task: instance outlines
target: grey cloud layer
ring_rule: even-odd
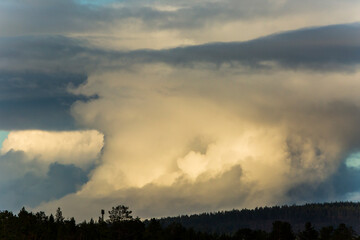
[[[284,67],[296,68],[303,67],[315,70],[324,68],[332,65],[337,68],[360,63],[360,23],[337,25],[317,28],[305,29],[277,34],[245,42],[214,43],[161,50],[138,50],[126,52],[97,49],[92,48],[84,42],[64,37],[30,37],[8,38],[1,39],[0,52],[1,69],[34,69],[44,71],[55,71],[59,69],[66,72],[86,73],[96,69],[125,66],[129,64],[161,62],[163,63],[184,65],[199,62],[218,64],[237,62],[256,67],[261,66],[264,62],[273,61]]]
[[[246,42],[221,43],[217,43],[158,51],[135,51],[127,54],[139,61],[147,62],[156,61],[175,64],[187,64],[193,62],[205,62],[218,64],[238,62],[255,67],[268,66],[264,62],[269,61],[273,61],[284,67],[295,68],[300,67],[309,68],[315,70],[329,69],[328,67],[332,65],[336,68],[360,63],[360,24],[356,23],[351,25],[338,25],[319,28],[301,30],[273,35]]]
[[[68,87],[76,87],[85,82],[87,78],[87,72],[92,66],[89,61],[92,50],[82,47],[79,41],[59,36],[52,37],[30,37],[4,38],[0,39],[0,113],[2,117],[0,120],[0,129],[6,130],[17,129],[33,129],[66,130],[78,128],[70,113],[70,108],[72,104],[78,100],[90,99],[82,96],[76,96],[68,92]]]
[[[338,25],[281,33],[245,42],[217,43],[160,50],[139,50],[127,52],[103,50],[91,47],[84,41],[59,36],[45,37],[28,37],[6,38],[0,39],[0,75],[1,87],[0,110],[3,117],[0,121],[0,129],[23,129],[30,128],[53,129],[74,129],[76,125],[69,114],[69,108],[77,100],[83,100],[82,96],[74,96],[67,91],[69,86],[76,86],[86,82],[87,75],[100,70],[125,68],[130,68],[135,64],[164,63],[172,65],[192,68],[196,63],[203,63],[218,66],[225,64],[239,64],[256,69],[260,68],[271,69],[274,64],[281,67],[294,69],[303,68],[318,71],[345,71],[352,70],[354,66],[360,63],[360,24]]]
[[[1,27],[0,36],[13,36],[25,34],[44,34],[82,32],[92,31],[101,28],[106,29],[110,28],[120,21],[141,21],[145,29],[184,29],[201,28],[207,25],[219,24],[239,20],[246,20],[258,18],[275,18],[281,16],[293,14],[320,11],[324,10],[325,5],[327,10],[333,10],[340,7],[346,7],[357,2],[353,0],[347,0],[342,2],[325,0],[317,1],[300,1],[291,0],[287,1],[255,0],[246,0],[238,1],[234,0],[218,1],[118,1],[112,1],[119,4],[115,9],[112,5],[86,5],[70,0],[57,1],[53,0],[49,1],[41,0],[22,1],[20,0],[12,1],[6,0],[1,3],[0,8],[0,25]],[[171,7],[175,10],[166,10],[166,7]]]
[[[0,202],[1,208],[9,210],[16,211],[23,206],[36,206],[42,202],[60,198],[68,194],[76,192],[88,179],[87,175],[88,173],[73,165],[64,165],[56,163],[50,165],[49,169],[45,175],[39,173],[39,166],[42,164],[34,162],[27,162],[26,158],[22,152],[17,152],[11,151],[4,155],[0,156],[0,192],[1,190]]]
[[[360,181],[360,168],[347,167],[343,163],[339,168],[335,174],[330,177],[326,181],[315,184],[303,183],[297,185],[288,190],[287,194],[291,202],[295,202],[300,203],[307,202],[340,201],[347,201],[348,194],[351,193],[358,192],[360,189],[360,185],[356,183]]]
[[[87,98],[80,96],[75,96],[67,92],[68,85],[77,86],[86,80],[86,76],[68,73],[49,73],[21,71],[19,72],[12,72],[0,71],[0,115],[2,116],[0,120],[0,128],[4,130],[25,129],[50,129],[54,130],[75,129],[77,126],[70,113],[69,109],[74,102],[78,100],[86,100]]]

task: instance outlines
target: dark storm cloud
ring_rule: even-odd
[[[45,178],[38,177],[31,174],[25,175],[23,179],[19,179],[13,182],[10,187],[13,191],[9,189],[12,193],[17,195],[18,199],[21,199],[25,202],[18,203],[20,208],[20,204],[26,204],[30,206],[35,206],[42,201],[47,201],[60,198],[70,193],[74,193],[79,189],[81,185],[87,182],[87,173],[81,169],[72,165],[64,165],[55,163],[55,164],[50,165],[50,169]]]
[[[45,176],[39,175],[38,170],[38,165],[34,162],[23,162],[25,156],[20,152],[10,152],[0,157],[0,172],[2,176],[1,178],[7,179],[7,181],[1,181],[0,186],[1,195],[0,196],[0,204],[2,209],[13,210],[17,210],[24,206],[35,206],[43,202],[60,198],[68,194],[76,192],[82,184],[87,183],[87,172],[73,165],[64,165],[56,163],[50,165],[48,172]]]
[[[234,68],[239,64],[255,68],[272,68],[271,62],[281,67],[295,69],[302,68],[319,71],[351,70],[351,67],[360,63],[360,24],[338,25],[287,32],[273,35],[246,42],[215,43],[161,50],[139,50],[126,52],[105,50],[94,48],[83,41],[60,36],[26,37],[4,38],[0,39],[0,112],[1,116],[0,129],[25,129],[29,128],[46,129],[74,129],[76,126],[69,112],[70,106],[77,100],[85,100],[80,96],[74,96],[67,91],[69,86],[77,86],[85,82],[88,74],[100,70],[126,68],[134,64],[163,63],[178,66],[192,67],[198,63],[205,63],[205,67],[209,65],[234,64]]]
[[[10,72],[0,71],[0,128],[5,130],[20,129],[44,129],[57,130],[72,129],[76,128],[76,124],[70,114],[69,110],[72,104],[78,100],[86,100],[86,98],[81,96],[75,96],[67,92],[68,85],[76,86],[86,81],[86,76],[77,74],[57,73],[25,72]]]
[[[5,0],[0,3],[1,20],[2,20],[0,25],[2,26],[1,33],[2,36],[16,36],[22,34],[44,34],[42,33],[53,34],[64,33],[68,31],[78,31],[95,28],[100,26],[96,22],[100,24],[110,19],[111,11],[102,11],[87,7],[81,6],[70,0],[64,0],[60,1],[54,0],[36,0],[24,1],[20,0],[10,1]]]
[[[301,114],[295,114],[293,122],[297,124],[300,129],[306,129],[306,125],[313,126],[307,132],[303,132],[304,136],[288,136],[286,144],[291,170],[288,175],[297,179],[297,174],[307,171],[308,176],[317,176],[316,168],[306,170],[306,146],[309,146],[309,135],[318,134],[325,139],[338,138],[341,143],[342,153],[338,158],[338,161],[329,176],[316,182],[306,180],[297,184],[289,189],[286,194],[290,203],[297,203],[313,201],[321,202],[326,201],[331,201],[346,200],[347,195],[360,190],[360,168],[346,166],[346,160],[351,154],[355,154],[359,152],[360,140],[360,130],[357,125],[360,120],[360,107],[355,103],[340,101],[328,103],[325,106],[313,106],[307,111]],[[322,160],[328,161],[329,155],[319,147],[318,141],[314,140],[311,144],[314,154],[319,164]]]
[[[87,81],[86,68],[93,67],[88,64],[86,59],[91,59],[91,57],[84,58],[81,56],[87,52],[76,40],[59,36],[51,37],[28,37],[6,38],[0,39],[0,129],[36,129],[59,130],[68,130],[77,128],[75,122],[70,113],[70,108],[73,103],[78,100],[86,100],[86,98],[81,96],[76,96],[68,92],[68,88],[78,86]]]
[[[16,0],[4,0],[0,6],[0,36],[14,36],[22,34],[62,34],[70,32],[83,32],[104,29],[108,29],[116,25],[117,22],[131,20],[139,20],[144,25],[146,29],[190,29],[199,28],[213,24],[225,23],[230,21],[256,19],[257,18],[272,18],[289,15],[297,13],[305,13],[323,9],[325,4],[328,10],[332,10],[338,7],[338,1],[331,0],[311,1],[290,1],[252,0],[196,1],[111,1],[114,3],[120,3],[117,7],[107,5],[105,0],[102,5],[100,0],[94,4],[78,4],[82,1],[62,0],[63,1],[49,0],[32,0],[28,1]],[[343,0],[341,6],[346,6],[349,4],[354,4],[355,0]],[[169,11],[161,9],[162,6],[171,6],[175,10]]]
[[[288,202],[293,202],[297,203],[302,202],[316,202],[333,201],[346,200],[347,193],[348,194],[360,191],[360,168],[348,167],[344,164],[342,164],[337,171],[323,182],[315,183],[302,183],[295,186],[288,190],[287,195],[291,200]]]
[[[158,51],[151,51],[141,50],[128,53],[129,56],[144,62],[159,61],[175,64],[188,64],[194,62],[205,62],[219,64],[237,62],[254,67],[264,67],[268,66],[263,62],[273,61],[287,68],[295,68],[302,67],[314,70],[328,71],[333,67],[337,69],[360,62],[360,24],[338,25],[300,30],[276,34],[246,42],[218,43],[212,43],[203,45],[184,47]]]
[[[214,64],[239,63],[254,67],[268,66],[268,62],[272,61],[286,68],[296,68],[300,67],[324,71],[343,68],[360,62],[360,23],[336,25],[292,31],[268,36],[245,42],[214,43],[160,50],[113,51],[92,48],[85,42],[64,37],[24,37],[0,39],[0,54],[1,68],[14,69],[35,69],[43,71],[54,71],[58,70],[81,73],[85,73],[109,67],[118,68],[129,64],[164,63],[178,65],[190,65],[199,62]]]
[[[318,12],[322,11],[325,4],[328,11],[335,9],[339,7],[338,2],[330,0],[326,1],[322,0],[316,2],[307,0],[301,2],[292,0],[283,1],[261,0],[236,0],[214,1],[169,1],[153,1],[149,3],[147,8],[141,8],[137,7],[144,1],[139,1],[131,7],[131,11],[128,9],[119,9],[119,12],[131,12],[131,14],[127,16],[123,13],[121,16],[141,19],[147,28],[168,29],[197,29],[211,25],[226,23],[233,21],[250,21],[256,19],[272,19],[286,16],[287,15],[295,15],[301,13],[306,13],[318,10]],[[164,11],[153,8],[157,4],[169,5],[179,8],[173,11]],[[354,4],[354,0],[347,0],[342,2],[342,8],[349,4]]]
[[[346,200],[347,195],[360,190],[360,168],[346,166],[346,161],[348,157],[359,152],[360,140],[360,130],[357,125],[360,120],[360,108],[357,104],[350,102],[336,101],[328,103],[323,106],[318,105],[309,107],[308,111],[292,116],[292,121],[302,132],[302,134],[289,135],[286,142],[286,146],[290,167],[289,177],[296,178],[306,171],[310,179],[306,179],[287,190],[286,195],[289,203],[315,202]],[[318,175],[315,167],[309,169],[306,160],[306,155],[310,145],[313,153],[317,162],[314,166],[327,166],[330,156],[320,146],[319,142],[320,138],[314,138],[315,134],[324,139],[331,139],[337,138],[341,144],[342,153],[337,157],[337,161],[326,178],[319,178],[316,182],[309,180],[314,176]],[[321,165],[323,161],[327,165]],[[309,140],[311,135],[312,141]],[[302,111],[298,108],[298,112]],[[308,131],[304,131],[307,127]]]
[[[20,37],[0,38],[0,69],[3,71],[34,71],[51,73],[56,71],[58,75],[70,73],[84,74],[92,68],[95,66],[89,64],[95,64],[99,61],[92,57],[97,57],[106,56],[106,52],[88,48],[85,47],[85,42],[74,39],[61,36],[41,36],[39,37],[29,36]]]

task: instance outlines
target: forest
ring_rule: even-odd
[[[252,209],[248,209],[225,211],[221,211],[213,213],[209,213],[195,214],[190,216],[186,215],[175,217],[169,217],[160,219],[161,225],[167,225],[174,222],[179,223],[187,228],[193,228],[196,230],[204,232],[229,233],[233,233],[240,228],[260,229],[266,231],[271,231],[273,222],[276,221],[282,221],[289,222],[295,231],[299,231],[304,227],[304,223],[310,222],[318,229],[328,226],[336,226],[343,223],[352,227],[356,232],[360,233],[360,203],[354,202],[336,202],[332,203],[314,203],[302,205],[263,207]]]
[[[150,240],[154,239],[165,240],[180,240],[184,239],[195,240],[301,240],[355,240],[360,238],[352,226],[359,224],[359,217],[356,218],[360,205],[356,203],[331,203],[327,204],[309,204],[301,206],[289,206],[258,208],[251,210],[237,210],[171,218],[143,220],[133,216],[128,207],[121,205],[114,207],[110,210],[106,221],[102,216],[95,220],[85,221],[77,224],[73,217],[65,219],[59,207],[54,215],[47,216],[44,212],[31,213],[24,208],[17,214],[7,211],[0,211],[0,239],[13,240],[23,239],[40,240],[68,240],[118,239],[131,240]],[[238,228],[231,231],[208,231],[199,230],[202,224],[206,227],[212,225],[214,229],[219,229],[227,222],[231,220],[238,223]],[[252,223],[256,222],[269,221],[276,218],[268,231],[249,225],[245,227],[239,223],[248,221]],[[352,224],[341,223],[334,225],[321,226],[311,223],[312,219],[317,223],[325,224],[326,217],[331,223],[353,220]],[[290,220],[298,224],[303,221],[301,229],[295,229],[290,222],[283,219]],[[190,227],[192,219],[194,227]]]

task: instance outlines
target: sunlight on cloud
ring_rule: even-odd
[[[96,162],[103,146],[103,135],[97,131],[93,130],[83,131],[73,131],[55,132],[36,130],[27,130],[25,131],[12,131],[9,133],[7,138],[3,143],[1,150],[1,154],[3,155],[11,151],[20,151],[24,153],[30,162],[35,158],[43,164],[48,165],[52,163],[73,164],[76,166],[83,168],[87,168]]]
[[[88,204],[98,208],[97,202],[113,203],[120,200],[134,207],[140,216],[155,216],[191,212],[192,206],[199,204],[205,209],[220,209],[227,206],[238,207],[255,207],[259,205],[285,203],[291,199],[286,193],[299,184],[317,185],[331,176],[343,161],[349,146],[356,144],[358,132],[353,130],[359,118],[353,116],[357,108],[354,104],[359,98],[357,91],[360,83],[353,80],[359,77],[359,73],[321,73],[288,71],[279,69],[253,72],[225,65],[216,69],[206,65],[198,65],[194,68],[173,67],[162,64],[135,65],[131,70],[110,71],[91,75],[86,84],[72,90],[73,93],[88,95],[98,94],[100,98],[87,102],[77,102],[73,107],[72,112],[77,121],[87,127],[98,129],[107,137],[101,163],[93,172],[88,182],[79,192],[53,203],[41,206],[45,208],[59,204],[69,205],[74,199],[89,198]],[[166,208],[167,204],[177,199],[184,199],[177,209]],[[238,191],[224,199],[221,193],[234,191],[235,184],[243,186]],[[153,206],[149,212],[149,203]]]
[[[2,183],[15,178],[26,180],[31,175],[35,180],[49,178],[59,172],[79,174],[80,189],[74,187],[60,194],[62,198],[51,201],[47,198],[37,207],[48,211],[60,206],[80,219],[94,217],[92,210],[107,208],[119,203],[129,205],[139,217],[151,217],[294,202],[303,200],[297,190],[299,186],[315,188],[324,183],[332,184],[332,177],[354,167],[359,168],[359,154],[352,152],[360,147],[360,99],[359,42],[358,25],[344,23],[360,21],[359,9],[360,3],[352,0],[337,1],[333,0],[309,1],[268,0],[126,1],[101,0],[35,1],[7,1],[0,5],[1,70],[18,73],[49,72],[49,75],[36,75],[26,78],[21,74],[3,74],[4,90],[8,94],[10,82],[12,91],[4,103],[9,113],[14,112],[13,96],[20,96],[22,108],[5,120],[20,119],[18,129],[27,129],[24,112],[39,109],[41,119],[52,109],[51,101],[58,97],[61,108],[59,120],[51,129],[74,129],[70,128],[58,128],[63,122],[64,112],[71,114],[80,129],[94,129],[73,131],[20,130],[0,133],[1,159],[3,166]],[[84,76],[79,80],[66,75],[62,78],[50,78],[50,73],[62,75],[68,71]],[[34,93],[34,103],[30,107],[27,95],[29,89],[38,88],[39,95]],[[59,93],[55,97],[48,89],[57,87]],[[49,129],[40,120],[36,128]],[[304,29],[278,34],[273,33],[309,27]],[[69,94],[67,102],[61,99]],[[55,178],[54,184],[62,180]],[[51,107],[40,108],[43,104]]]

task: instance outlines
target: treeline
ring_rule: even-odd
[[[297,205],[287,206],[262,207],[249,210],[249,209],[226,211],[211,213],[196,214],[191,216],[185,215],[177,217],[169,217],[160,219],[161,224],[166,226],[173,222],[177,222],[187,228],[192,228],[198,231],[213,233],[233,233],[240,228],[260,229],[266,231],[271,231],[273,221],[282,221],[289,222],[295,231],[301,230],[306,222],[310,222],[318,229],[327,226],[337,226],[341,223],[351,226],[358,233],[360,233],[360,203],[348,202],[336,202],[334,203],[306,204],[301,206]]]
[[[33,213],[28,211],[24,208],[16,215],[8,211],[4,211],[0,212],[0,239],[13,240],[101,240],[111,239],[128,240],[235,240],[341,240],[360,240],[360,238],[352,228],[344,224],[340,224],[334,228],[333,226],[322,227],[318,231],[309,221],[304,225],[301,231],[294,231],[290,223],[283,221],[274,221],[270,231],[256,230],[248,228],[239,228],[233,233],[225,233],[221,234],[197,231],[192,228],[186,228],[181,223],[173,222],[164,227],[159,220],[154,219],[142,221],[138,218],[133,218],[127,207],[120,205],[112,208],[109,212],[109,217],[106,221],[101,217],[95,222],[92,218],[90,221],[77,224],[74,218],[66,219],[63,216],[60,208],[57,209],[55,216],[52,215],[48,216],[43,212]]]

